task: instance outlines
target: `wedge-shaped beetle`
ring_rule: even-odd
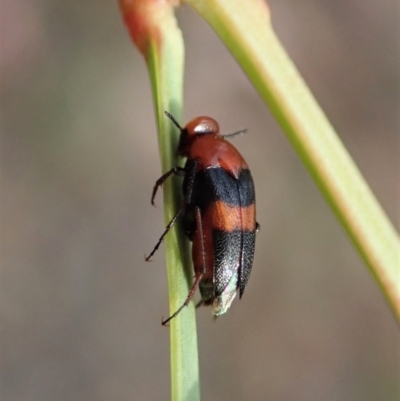
[[[188,159],[184,167],[174,167],[157,180],[153,190],[151,201],[153,205],[156,192],[166,179],[173,175],[183,175],[183,200],[180,208],[169,224],[151,253],[145,260],[150,260],[179,216],[183,214],[183,228],[192,245],[192,254],[195,276],[194,282],[186,300],[176,312],[162,323],[165,324],[177,315],[192,299],[198,286],[202,299],[201,304],[211,305],[213,315],[218,316],[227,312],[238,291],[241,298],[247,285],[252,267],[255,245],[255,236],[260,227],[256,221],[254,184],[248,165],[233,145],[225,139],[246,132],[242,131],[223,136],[219,134],[219,125],[213,118],[203,116],[195,118],[182,128],[170,113],[164,112],[181,131],[177,154]]]

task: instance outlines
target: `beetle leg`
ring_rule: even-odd
[[[203,271],[199,273],[196,273],[195,280],[193,284],[185,301],[180,308],[167,319],[161,323],[165,326],[170,320],[177,316],[184,307],[188,305],[193,298],[198,286],[206,271],[206,255],[204,247],[203,232],[201,222],[201,214],[200,209],[196,206],[196,225],[200,235],[201,240],[203,265]]]
[[[200,239],[201,245],[202,265],[203,268],[202,275],[206,274],[206,268],[207,270],[206,261],[206,253],[204,243],[204,237],[202,224],[201,217],[201,213],[200,208],[196,207],[195,212],[196,210],[196,216],[195,214],[196,220],[196,228],[199,232]]]
[[[172,174],[180,174],[183,172],[190,175],[190,179],[187,193],[184,198],[178,211],[168,224],[164,232],[150,254],[144,259],[148,262],[157,250],[167,234],[173,226],[179,216],[182,212],[187,206],[190,201],[192,195],[193,189],[193,185],[196,171],[197,161],[196,161],[191,168],[189,172],[184,168],[180,167],[175,167],[170,170],[158,179],[153,190],[152,201],[152,205],[157,190],[160,185]]]
[[[177,219],[186,206],[186,202],[184,201],[183,201],[178,211],[168,224],[164,232],[151,252],[145,259],[148,262],[157,250],[167,234],[171,229],[175,223]]]
[[[180,313],[182,309],[188,305],[192,299],[203,275],[201,272],[196,278],[195,282],[194,282],[190,291],[184,303],[179,307],[177,311],[170,316],[170,317],[163,321],[162,320],[162,325],[165,326],[170,320],[174,318]]]
[[[186,167],[185,171],[189,178],[188,179],[188,183],[185,194],[185,199],[187,203],[187,204],[191,204],[195,179],[198,162],[199,161],[195,160],[190,165]]]
[[[186,170],[182,167],[176,166],[171,169],[167,172],[165,173],[157,180],[153,189],[151,200],[151,203],[154,207],[154,199],[156,195],[158,189],[165,181],[169,176],[173,174],[176,175],[183,175]]]

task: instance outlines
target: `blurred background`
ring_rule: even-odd
[[[144,254],[150,251],[164,229],[160,195],[157,210],[149,205],[152,186],[161,173],[148,75],[142,58],[131,42],[120,15],[117,1],[1,0],[1,196],[1,399],[5,401],[169,400],[169,332],[159,324],[168,311],[167,284],[163,247],[151,264],[144,263]],[[258,94],[211,29],[187,6],[177,12],[186,43],[185,121],[202,113],[217,118],[224,134],[246,127],[249,133],[234,142],[250,164],[256,184],[258,220],[261,224],[252,276],[242,301],[234,303],[229,313],[214,322],[208,307],[197,311],[203,400],[398,401],[400,331],[379,289]],[[272,22],[278,34],[393,223],[399,228],[399,54],[398,3],[391,0],[271,0]]]

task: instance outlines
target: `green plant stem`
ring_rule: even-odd
[[[177,56],[177,38],[171,38],[163,37],[173,42],[170,47],[166,42],[161,55],[156,51],[150,50],[148,65],[151,79],[158,126],[160,151],[162,162],[163,172],[167,171],[177,163],[175,156],[177,145],[177,131],[164,114],[164,110],[168,110],[179,119],[182,114],[182,97],[183,56]],[[191,401],[200,399],[199,374],[195,306],[191,304],[170,322],[171,365],[171,393],[173,401]],[[182,239],[182,235],[175,226],[165,238],[165,244],[167,260],[170,314],[174,313],[182,304],[189,292],[192,276],[185,273],[190,265],[186,242]],[[181,190],[177,186],[178,180],[171,178],[164,183],[164,200],[165,222],[167,225],[180,206]],[[173,47],[173,56],[166,54]]]
[[[263,0],[185,0],[203,16],[218,34],[240,64],[272,112],[305,165],[316,182],[381,288],[396,316],[400,321],[400,245],[398,235],[332,127],[305,84],[274,33],[270,21],[269,9]]]
[[[161,44],[151,42],[148,53],[147,61],[151,82],[159,135],[158,134],[163,173],[177,165],[176,154],[178,140],[176,128],[164,114],[165,109],[169,111],[180,121],[182,116],[184,48],[181,32],[176,25],[175,19],[171,12],[170,18],[174,21],[163,20],[159,27],[162,34]],[[200,401],[200,390],[195,307],[191,304],[170,322],[171,372],[171,396],[173,401]],[[168,234],[165,239],[170,305],[170,314],[174,313],[182,304],[186,298],[192,283],[191,264],[188,251],[188,244],[177,224]],[[165,224],[168,224],[180,206],[181,192],[181,180],[172,177],[163,184],[164,196]]]

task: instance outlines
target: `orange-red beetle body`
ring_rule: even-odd
[[[248,165],[236,149],[225,137],[233,136],[242,132],[224,136],[220,135],[218,123],[210,117],[196,117],[182,129],[170,113],[165,113],[181,131],[178,154],[188,158],[184,168],[176,167],[167,172],[157,181],[153,191],[152,204],[158,187],[172,174],[183,175],[183,202],[181,208],[168,225],[164,233],[147,260],[153,255],[179,215],[183,212],[183,227],[187,236],[193,243],[192,250],[195,278],[192,288],[185,302],[164,324],[177,315],[191,300],[198,285],[204,305],[211,305],[213,314],[219,316],[228,310],[237,292],[242,296],[249,279],[253,261],[255,244],[255,237],[259,227],[255,214],[255,194],[253,181]]]

